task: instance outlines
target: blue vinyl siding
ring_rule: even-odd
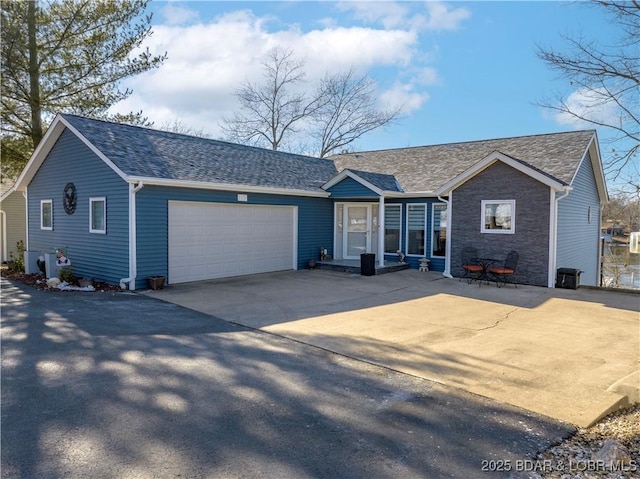
[[[576,268],[583,271],[580,278],[580,284],[595,286],[599,284],[598,271],[600,230],[599,232],[600,199],[598,195],[592,164],[589,154],[587,154],[580,167],[572,184],[573,189],[567,197],[558,202],[557,255],[557,268]],[[591,221],[589,222],[589,207],[591,211]]]
[[[331,197],[335,199],[356,198],[377,198],[378,195],[360,183],[349,177],[347,177],[327,190],[331,193]]]
[[[242,191],[232,192],[150,186],[145,186],[136,194],[137,234],[137,260],[138,266],[136,288],[146,287],[146,277],[154,275],[168,276],[168,201],[196,201],[220,203],[298,206],[298,269],[305,268],[307,261],[311,258],[317,259],[321,247],[329,247],[332,243],[333,219],[333,202],[327,198],[295,197],[297,196],[257,194],[248,193],[248,202],[237,202],[237,195]]]
[[[66,247],[75,275],[89,277],[114,284],[128,275],[128,185],[107,165],[73,134],[66,129],[62,134],[38,171],[28,186],[29,251],[52,252],[58,247]],[[89,233],[89,197],[106,197],[106,234]],[[53,201],[53,231],[40,230],[40,201],[49,199]],[[75,184],[77,192],[77,207],[74,214],[69,215],[64,211],[62,198],[65,185],[70,182]]]

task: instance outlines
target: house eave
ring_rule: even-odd
[[[0,203],[4,201],[12,194],[16,191],[15,186],[12,186],[0,196]]]
[[[388,191],[384,191],[382,196],[386,198],[417,198],[434,197],[434,198],[438,196],[435,192],[404,192]]]
[[[270,187],[236,184],[206,182],[185,180],[165,179],[149,177],[130,176],[126,178],[129,183],[135,184],[142,182],[147,186],[157,186],[212,190],[226,191],[230,191],[242,193],[254,193],[278,195],[297,196],[328,198],[330,193],[323,191],[316,191]]]
[[[378,196],[365,197],[359,196],[353,198],[360,200],[367,199],[378,199],[382,197],[386,199],[400,199],[423,198],[435,198],[439,197],[433,192],[402,192],[385,190]],[[331,196],[336,199],[343,200],[351,198],[352,197],[335,197]]]

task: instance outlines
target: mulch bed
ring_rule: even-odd
[[[13,281],[36,288],[40,290],[55,292],[68,292],[68,291],[47,287],[45,275],[37,274],[27,274],[23,272],[6,269],[1,269],[0,274],[1,276]],[[81,291],[84,292],[119,292],[123,291],[118,285],[112,285],[100,282],[94,282],[93,285],[95,291]]]

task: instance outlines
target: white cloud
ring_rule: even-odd
[[[197,19],[199,15],[197,11],[188,8],[182,5],[177,4],[173,1],[169,1],[160,12],[165,19],[164,23],[170,25],[179,25],[191,22]]]
[[[342,2],[338,4],[338,8],[343,11],[348,11],[352,12],[355,19],[364,21],[370,23],[380,23],[386,28],[406,27],[408,24],[409,9],[407,4],[402,4],[397,2],[379,1],[365,1],[363,2],[355,1],[353,2]]]
[[[415,57],[418,39],[414,32],[398,29],[385,30],[361,27],[330,27],[303,32],[296,26],[278,30],[272,28],[271,17],[257,17],[251,11],[243,10],[225,14],[206,24],[200,23],[186,26],[178,25],[163,25],[154,27],[154,33],[141,48],[149,48],[151,52],[159,53],[168,52],[168,58],[161,68],[129,79],[123,86],[133,88],[133,95],[113,108],[114,112],[142,111],[157,126],[177,120],[195,129],[201,129],[217,137],[222,134],[217,124],[226,116],[230,116],[238,107],[233,92],[246,80],[257,81],[262,77],[261,68],[267,52],[278,44],[294,49],[297,56],[306,60],[307,79],[309,84],[327,74],[352,68],[363,73],[380,66],[401,69],[410,65]],[[395,97],[413,111],[423,100],[423,96],[406,90],[401,96],[399,91],[384,94],[385,102],[391,102]]]
[[[387,29],[392,28],[400,28],[414,30],[454,30],[459,28],[460,24],[471,16],[470,11],[463,7],[451,8],[444,3],[436,1],[416,2],[399,2],[379,1],[351,2],[347,1],[338,4],[339,10],[352,12],[355,19],[370,23],[379,23]],[[426,6],[426,12],[414,11]]]
[[[427,2],[426,4],[428,12],[428,20],[424,27],[430,30],[455,30],[459,28],[461,23],[471,17],[470,11],[463,7],[459,7],[451,9],[445,4],[440,2]]]
[[[429,67],[423,67],[418,73],[415,78],[416,82],[425,85],[434,85],[439,83],[440,79],[437,72],[435,68]]]
[[[409,114],[414,111],[420,109],[425,102],[429,100],[429,94],[425,92],[416,91],[414,84],[403,84],[398,82],[391,88],[381,94],[380,102],[383,107],[391,109],[401,105],[402,114]]]
[[[413,33],[401,30],[379,30],[357,27],[347,28],[336,28],[312,31],[303,35],[298,39],[297,48],[301,55],[306,57],[307,63],[307,70],[310,76],[321,76],[327,70],[340,71],[351,67],[360,70],[382,65],[393,65],[404,66],[409,64],[413,56],[413,50],[418,38]]]
[[[614,100],[603,90],[589,90],[585,88],[581,88],[571,93],[567,98],[565,102],[567,109],[576,114],[573,115],[567,112],[558,112],[553,115],[554,119],[558,124],[570,126],[576,128],[592,128],[593,124],[581,119],[577,117],[588,118],[596,122],[606,124],[616,124],[618,117],[617,106]]]

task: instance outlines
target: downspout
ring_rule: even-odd
[[[602,217],[605,205],[602,201],[600,204],[598,224],[598,231],[600,232],[598,248],[598,265],[597,278],[599,278],[598,286],[603,288],[603,265],[604,257],[603,259],[604,249],[604,239],[602,236]]]
[[[28,191],[26,188],[24,192],[23,190],[23,196],[25,199],[25,251],[29,251],[29,210],[28,195]]]
[[[549,252],[548,283],[548,288],[553,288],[555,285],[555,272],[557,264],[557,232],[558,210],[558,202],[568,196],[572,188],[567,186],[563,188],[563,194],[556,197],[557,190],[551,189],[550,192],[551,199],[550,203],[551,207],[550,216]]]
[[[141,180],[134,188],[134,183],[129,183],[129,277],[120,280],[120,287],[123,289],[127,289],[127,284],[129,290],[135,290],[135,282],[137,274],[137,260],[136,256],[137,246],[136,221],[136,194],[144,185]]]
[[[450,191],[448,195],[448,199],[444,199],[442,196],[438,196],[439,200],[447,205],[447,238],[445,248],[445,268],[442,274],[448,278],[453,278],[450,271],[451,267],[451,225],[452,216],[451,205],[451,200],[453,191]]]
[[[378,258],[378,266],[383,269],[384,266],[384,227],[385,229],[384,220],[384,213],[385,205],[384,196],[380,195],[379,201],[379,205],[378,232],[377,250]]]

